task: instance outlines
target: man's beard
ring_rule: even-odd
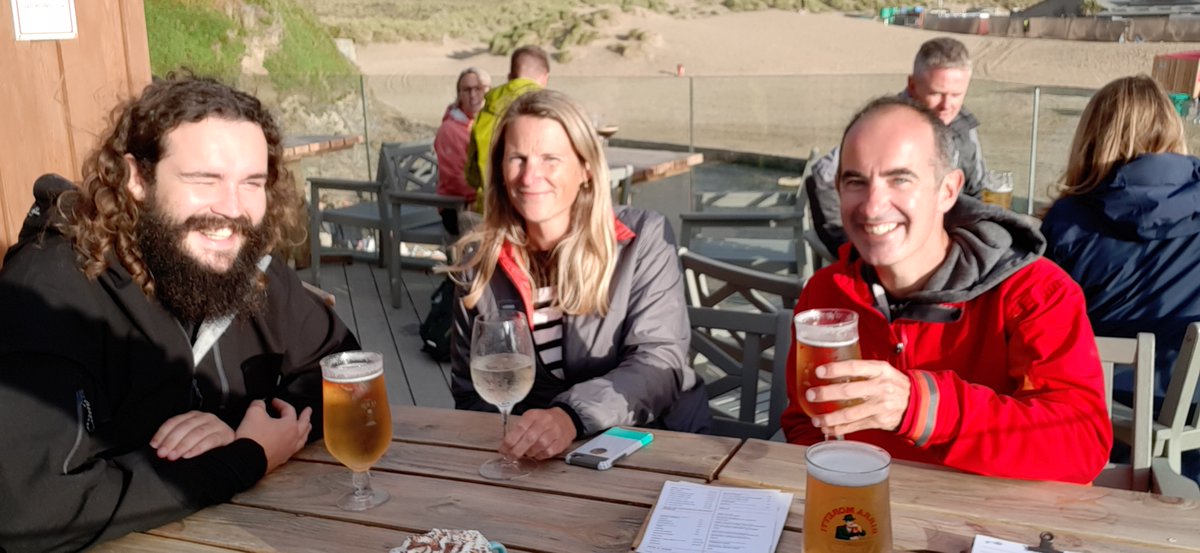
[[[180,320],[189,323],[199,323],[207,319],[231,315],[255,314],[264,305],[265,293],[259,283],[258,261],[266,252],[267,232],[264,224],[252,225],[247,217],[233,219],[212,215],[191,217],[181,223],[171,222],[151,197],[137,223],[136,232],[143,259],[154,285],[154,294],[162,305]],[[232,265],[225,272],[217,272],[205,266],[186,251],[185,240],[189,231],[198,231],[230,226],[234,233],[243,236],[243,243]]]

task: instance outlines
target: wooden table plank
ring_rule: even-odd
[[[105,542],[88,549],[92,553],[160,553],[164,552],[183,553],[227,553],[237,550],[221,547],[201,544],[140,533],[133,533],[112,541]]]
[[[931,546],[917,533],[901,538],[899,518],[911,519],[915,528],[937,528],[937,534],[964,537],[985,533],[1026,542],[1033,541],[1041,530],[1051,529],[1064,548],[1081,551],[1161,551],[1200,548],[1200,532],[1195,531],[1195,521],[1200,519],[1200,503],[1181,499],[1115,489],[1048,482],[1034,482],[983,477],[895,461],[890,471],[890,491],[897,545],[938,550],[938,545]],[[718,483],[783,489],[797,493],[788,527],[799,528],[802,522],[804,485],[806,476],[803,446],[749,439],[718,475]]]
[[[435,478],[383,472],[373,473],[372,485],[388,491],[392,496],[391,500],[375,508],[359,513],[346,513],[334,505],[337,498],[350,490],[350,472],[344,467],[314,462],[292,461],[270,474],[254,488],[235,497],[233,503],[335,519],[352,519],[360,523],[411,532],[423,532],[433,528],[462,528],[478,530],[489,539],[522,549],[551,552],[627,552],[634,535],[648,514],[648,508],[465,482],[449,482]]]
[[[393,407],[393,435],[395,440],[494,451],[498,448],[501,436],[501,423],[499,414],[456,411],[454,417],[447,417],[445,410],[417,407]],[[654,431],[654,442],[627,458],[617,462],[619,466],[707,480],[712,480],[720,468],[740,444],[740,439],[663,431]],[[570,449],[582,445],[583,441],[577,441]],[[520,418],[514,417],[509,424]]]
[[[202,510],[182,521],[166,525],[148,532],[153,535],[248,552],[260,552],[317,553],[335,551],[339,553],[380,553],[397,546],[416,532],[403,531],[343,521],[238,505],[224,504]],[[509,548],[510,553],[521,553],[518,549]]]
[[[566,464],[561,458],[539,462],[535,472],[528,477],[502,483],[491,481],[479,475],[478,469],[482,463],[498,455],[493,451],[473,450],[406,442],[394,442],[383,458],[373,467],[372,472],[385,471],[524,489],[540,492],[603,500],[649,507],[655,504],[664,481],[675,480],[701,484],[703,480],[617,466],[604,472]],[[296,455],[296,459],[338,464],[320,441],[308,446]]]
[[[158,536],[251,552],[323,552],[327,551],[375,553],[397,546],[410,534],[380,527],[231,504],[223,504],[202,510],[184,520],[163,526],[149,532]]]

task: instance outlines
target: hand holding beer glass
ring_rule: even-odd
[[[811,553],[839,553],[843,552],[892,553],[892,532],[890,516],[890,499],[888,477],[891,457],[885,450],[872,445],[850,441],[826,441],[808,447],[805,454],[807,472],[803,534],[805,551]]]
[[[336,505],[346,511],[362,511],[380,505],[389,499],[387,491],[371,489],[369,469],[383,456],[391,442],[392,425],[383,372],[382,356],[378,352],[348,351],[327,356],[320,361],[323,380],[324,440],[330,454],[353,471],[353,491],[340,498]]]
[[[472,332],[470,370],[474,388],[481,398],[498,408],[502,416],[502,436],[506,436],[509,415],[514,406],[525,398],[532,388],[535,378],[533,341],[525,314],[517,311],[502,311],[492,316],[480,315],[476,317]],[[485,462],[478,470],[483,477],[496,480],[509,480],[529,475],[535,463],[527,459],[509,459],[502,456]]]
[[[846,407],[862,403],[862,399],[813,403],[807,400],[806,392],[809,388],[853,380],[849,377],[830,380],[818,378],[815,371],[819,366],[838,361],[861,359],[857,327],[858,318],[855,312],[845,309],[812,309],[801,312],[794,317],[796,340],[795,370],[799,401],[804,412],[811,417],[830,413]]]

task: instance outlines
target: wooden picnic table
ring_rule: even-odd
[[[606,159],[610,166],[623,166],[628,165],[633,167],[633,175],[632,182],[636,184],[654,181],[689,172],[693,166],[701,164],[704,158],[702,153],[693,153],[663,150],[605,146]]]
[[[393,445],[373,470],[373,486],[385,489],[393,496],[385,505],[360,513],[343,512],[334,505],[335,499],[350,490],[350,471],[333,460],[320,441],[304,449],[298,456],[228,503],[208,508],[177,522],[100,545],[97,551],[188,551],[218,553],[232,551],[309,551],[382,552],[400,544],[406,537],[436,528],[468,528],[506,545],[513,552],[628,552],[666,480],[783,488],[797,493],[777,552],[799,553],[802,549],[804,467],[802,447],[779,443],[655,431],[654,443],[605,472],[567,465],[560,459],[542,462],[532,476],[508,482],[488,481],[477,474],[479,464],[493,456],[501,434],[499,415],[429,408],[395,406]],[[1200,547],[1200,532],[1195,532],[1200,503],[1095,487],[986,478],[895,462],[891,476],[892,519],[897,550],[964,551],[977,532],[1034,544],[1040,531],[1053,531],[1060,547],[1079,552],[1193,550]]]
[[[362,135],[300,135],[285,137],[283,141],[284,148],[283,157],[285,162],[292,162],[307,157],[350,148],[364,140]]]

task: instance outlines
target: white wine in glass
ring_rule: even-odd
[[[386,491],[371,489],[369,469],[383,456],[391,442],[392,428],[390,411],[383,372],[382,356],[376,352],[348,351],[327,356],[320,361],[323,376],[324,436],[325,444],[332,456],[353,471],[353,491],[338,500],[337,505],[344,510],[361,511],[380,505],[390,499]]]
[[[525,398],[532,388],[534,380],[534,346],[528,323],[524,314],[516,311],[503,311],[489,316],[480,315],[476,317],[472,333],[470,370],[475,390],[484,400],[498,408],[502,416],[503,435],[506,436],[508,417],[514,406]],[[535,464],[527,459],[509,459],[502,456],[485,462],[480,468],[480,474],[488,479],[507,480],[527,476]]]

